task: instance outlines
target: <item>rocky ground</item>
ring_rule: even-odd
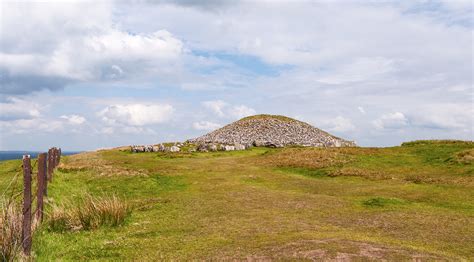
[[[342,139],[312,126],[308,124],[288,117],[271,115],[258,115],[247,117],[216,130],[203,136],[193,139],[188,140],[188,142],[199,144],[239,144],[247,146],[259,146],[276,147],[293,146],[332,147],[337,147],[356,146],[355,142]]]

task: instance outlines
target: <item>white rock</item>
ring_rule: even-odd
[[[230,145],[226,145],[225,147],[224,145],[224,150],[227,151],[234,151],[235,149],[235,147]]]
[[[212,144],[208,146],[209,151],[213,151],[213,152],[218,150],[217,145],[213,144]]]
[[[180,148],[176,146],[171,146],[170,148],[170,152],[179,152],[180,150]]]
[[[234,146],[235,148],[235,150],[245,150],[246,148],[244,145],[236,143]]]

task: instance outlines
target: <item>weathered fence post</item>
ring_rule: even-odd
[[[61,157],[62,152],[60,147],[58,150],[58,165],[59,165]]]
[[[53,150],[51,147],[48,151],[48,153],[47,158],[48,156],[47,165],[47,178],[48,182],[51,182],[52,180],[52,175],[54,166],[53,155]]]
[[[53,174],[54,172],[55,167],[56,169],[57,159],[57,152],[55,147],[52,148],[53,165]]]
[[[54,146],[52,149],[52,160],[53,164],[52,169],[53,169],[53,173],[54,175],[54,170],[56,167],[57,157],[56,152],[57,154],[56,149]]]
[[[23,253],[29,257],[31,250],[31,208],[32,196],[31,187],[32,181],[31,164],[30,155],[23,155],[23,171],[24,185],[23,209],[22,232],[22,241]]]
[[[38,163],[37,184],[37,203],[36,218],[38,222],[42,222],[43,218],[44,205],[43,200],[44,195],[45,195],[47,179],[46,174],[47,176],[47,154],[45,153],[40,153],[38,156]]]
[[[59,162],[59,153],[58,148],[54,147],[55,164],[54,168],[56,168],[58,166]]]

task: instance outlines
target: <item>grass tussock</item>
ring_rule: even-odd
[[[95,197],[88,195],[75,205],[65,206],[53,206],[53,207],[49,216],[48,226],[51,231],[57,231],[61,232],[69,230],[89,230],[96,229],[102,226],[109,226],[114,227],[122,225],[130,213],[131,209],[129,205],[119,198],[115,196]]]
[[[20,207],[13,202],[9,201],[0,200],[0,207],[1,211],[0,216],[0,261],[13,261],[20,256],[21,249],[22,221],[22,213]]]
[[[455,156],[455,161],[462,164],[474,164],[474,149],[470,149],[459,152]]]
[[[63,205],[59,206],[53,205],[50,212],[49,211],[48,225],[49,229],[53,231],[59,232],[63,232],[74,228],[74,216],[73,212],[69,209],[68,209]]]

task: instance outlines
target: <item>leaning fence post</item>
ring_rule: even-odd
[[[45,194],[46,180],[47,180],[46,176],[47,172],[47,154],[45,153],[40,153],[38,156],[38,163],[37,184],[37,202],[36,217],[37,221],[42,222],[43,218],[43,213],[44,207],[43,198]]]
[[[28,256],[30,255],[31,247],[31,206],[32,198],[31,185],[32,181],[31,172],[31,166],[30,155],[23,155],[23,169],[24,187],[23,194],[24,192],[23,203],[23,209],[22,232],[22,241],[23,253]]]

